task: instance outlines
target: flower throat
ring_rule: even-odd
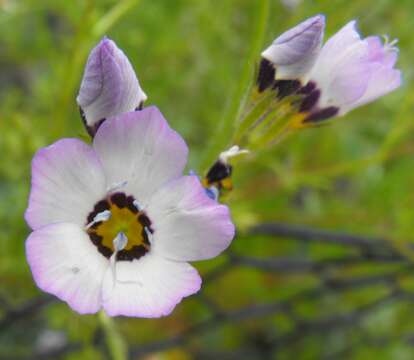
[[[117,261],[138,259],[146,254],[150,249],[150,238],[153,232],[151,228],[151,222],[143,210],[141,210],[132,196],[127,196],[121,192],[117,192],[100,201],[95,205],[93,211],[87,216],[87,232],[92,242],[101,254],[108,258],[115,252],[113,241],[120,233],[124,233],[128,241],[125,247],[116,254]]]

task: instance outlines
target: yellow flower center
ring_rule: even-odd
[[[109,258],[115,251],[113,241],[121,231],[126,237],[128,241],[124,248],[117,253],[117,260],[131,260],[140,258],[150,250],[150,242],[148,236],[152,235],[151,223],[149,219],[143,211],[138,209],[132,196],[127,196],[123,193],[118,192],[109,196],[105,199],[100,201],[95,205],[94,209],[89,215],[87,219],[87,224],[92,224],[87,228],[87,232],[91,240],[98,249],[105,257]],[[95,221],[96,217],[103,212],[110,210],[110,217],[105,221]]]

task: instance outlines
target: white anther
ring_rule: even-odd
[[[115,238],[113,240],[113,244],[115,251],[115,253],[120,251],[124,249],[126,246],[128,242],[128,238],[127,237],[123,232],[119,232]]]
[[[234,157],[242,154],[246,154],[250,152],[246,149],[240,149],[238,145],[234,145],[227,150],[221,153],[220,152],[219,158],[222,162],[226,164],[231,157]]]
[[[108,187],[107,190],[108,193],[113,192],[117,190],[119,190],[126,186],[128,183],[128,181],[122,181],[120,182],[119,182],[111,184],[112,185]]]
[[[138,211],[142,211],[143,209],[143,208],[136,199],[135,201],[134,199],[133,204]]]
[[[109,210],[105,210],[95,215],[95,216],[93,220],[88,224],[86,225],[86,229],[88,229],[97,223],[109,220],[111,216],[111,211]]]
[[[113,263],[114,264],[115,264],[117,255],[119,251],[123,250],[126,246],[128,242],[128,238],[127,237],[123,232],[119,232],[115,238],[113,240],[114,253],[113,253],[110,258],[111,268]],[[115,276],[115,271],[113,271],[113,272]]]
[[[145,225],[144,230],[147,236],[149,243],[152,244],[153,236],[153,235],[149,229],[148,230],[148,226],[147,228]]]

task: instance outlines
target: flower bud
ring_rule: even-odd
[[[141,88],[132,66],[125,54],[116,46],[115,42],[105,37],[100,42],[90,53],[85,69],[78,96],[76,100],[80,108],[82,116],[89,134],[93,137],[101,123],[108,117],[115,116],[125,112],[131,111],[141,106],[147,97]]]
[[[273,79],[267,79],[267,83],[274,80],[303,80],[309,72],[314,64],[319,52],[323,38],[325,23],[325,19],[323,15],[317,15],[308,19],[277,37],[271,45],[262,52],[262,62],[261,67],[267,67],[269,76],[273,75]],[[264,68],[258,71],[263,74]],[[259,79],[259,89],[262,87]],[[273,74],[270,68],[268,67],[273,67]]]

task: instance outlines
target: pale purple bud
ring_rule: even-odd
[[[76,100],[80,108],[87,129],[91,136],[93,136],[102,122],[109,117],[118,115],[125,112],[132,111],[141,106],[147,97],[141,88],[139,82],[132,66],[125,54],[116,46],[115,42],[105,37],[100,42],[90,53],[85,69],[78,96]]]
[[[276,80],[303,80],[311,69],[314,64],[320,50],[324,33],[325,23],[325,17],[321,14],[308,19],[277,37],[269,47],[262,52],[262,57],[271,63],[275,69],[275,74],[274,76]]]
[[[401,83],[401,72],[394,68],[398,55],[398,49],[394,46],[396,41],[389,43],[387,39],[384,45],[379,37],[369,37],[362,40],[355,27],[356,21],[351,21],[327,41],[323,47],[309,77],[316,91],[320,93],[312,111],[314,114],[328,108],[336,108],[338,114],[342,115],[357,107],[372,101],[398,88]]]

